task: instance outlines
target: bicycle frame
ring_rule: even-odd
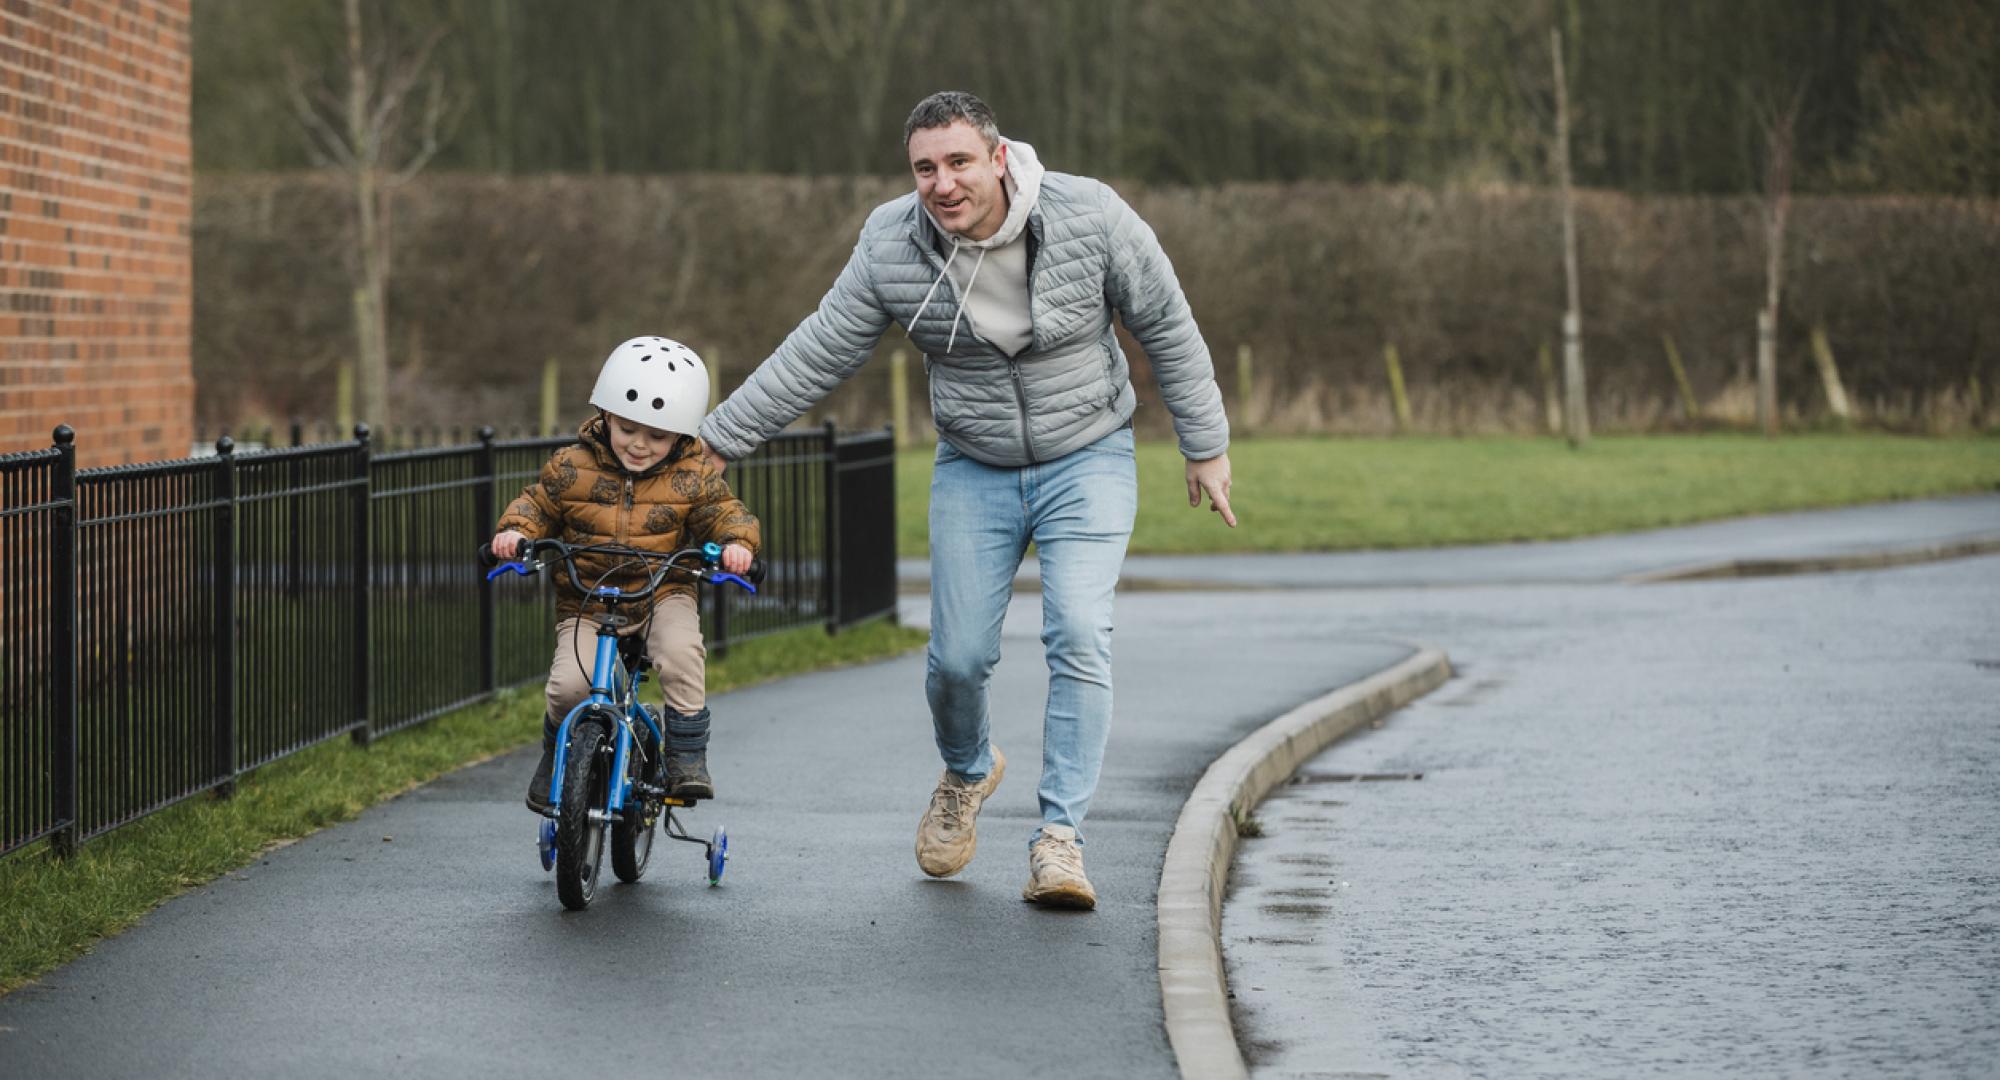
[[[486,544],[479,551],[489,581],[507,571],[530,576],[546,566],[536,555],[555,551],[584,602],[585,616],[593,603],[603,605],[603,615],[596,619],[594,660],[589,694],[561,720],[551,752],[550,800],[539,832],[538,848],[544,870],[558,869],[557,889],[564,906],[577,911],[588,906],[595,889],[607,834],[611,840],[613,869],[622,882],[637,882],[650,858],[656,824],[663,817],[667,837],[703,846],[710,885],[718,884],[727,858],[727,835],[719,826],[707,842],[688,835],[677,823],[672,809],[692,806],[695,802],[671,796],[661,786],[667,748],[663,721],[637,699],[652,659],[644,654],[644,637],[618,632],[627,627],[639,632],[651,617],[652,601],[668,574],[678,568],[711,585],[733,583],[752,593],[763,576],[762,564],[752,559],[745,576],[715,569],[725,550],[714,541],[666,555],[636,551],[621,545],[572,545],[546,537],[519,548],[515,561],[502,562]],[[593,551],[641,561],[664,559],[664,565],[652,571],[645,587],[628,590],[606,585],[586,586],[578,575],[574,557]],[[599,773],[600,761],[570,762],[571,739],[578,717],[600,715],[614,721],[608,774]],[[582,798],[565,808],[564,787],[570,765],[576,764],[593,788],[601,776],[606,787],[602,804],[585,806]],[[643,735],[634,718],[644,723],[645,748],[657,755],[643,779],[631,776],[635,742]],[[635,621],[619,610],[623,604],[647,613]],[[699,557],[704,565],[694,567],[678,565],[685,557]],[[592,755],[604,752],[593,739]]]
[[[613,735],[615,745],[611,785],[605,810],[608,815],[620,812],[630,791],[629,757],[633,750],[633,718],[635,714],[647,725],[654,745],[664,747],[664,732],[654,723],[651,714],[638,705],[637,693],[644,680],[644,671],[629,672],[619,654],[619,638],[611,627],[597,624],[596,651],[590,694],[567,714],[558,730],[551,785],[550,806],[560,806],[572,726],[577,717],[596,706],[609,706],[619,722]],[[598,590],[599,595],[614,599],[619,591],[607,588]]]

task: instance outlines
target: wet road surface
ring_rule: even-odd
[[[939,771],[917,655],[719,696],[711,762],[722,798],[687,817],[696,835],[727,825],[732,857],[720,888],[707,888],[699,847],[658,841],[650,873],[638,886],[605,885],[588,912],[563,913],[533,851],[534,818],[519,805],[532,758],[524,751],[453,774],[166,905],[89,955],[0,1001],[0,1077],[554,1077],[593,1071],[744,1077],[1175,1077],[1158,989],[1154,894],[1169,833],[1186,794],[1212,759],[1276,713],[1404,659],[1407,646],[1361,640],[1303,608],[1287,619],[1254,619],[1251,597],[1193,599],[1154,594],[1119,600],[1117,712],[1103,780],[1085,827],[1087,868],[1101,897],[1095,913],[1049,912],[1023,904],[1045,681],[1037,597],[1017,597],[995,678],[994,739],[1010,757],[1008,775],[981,815],[979,856],[959,879],[929,881],[911,854],[917,820]],[[923,624],[922,598],[906,598],[907,621]]]
[[[1992,1076],[2000,1058],[2000,557],[1900,569],[1780,579],[1658,585],[1350,592],[1320,597],[1273,597],[1273,606],[1312,604],[1353,634],[1416,636],[1449,649],[1458,677],[1386,723],[1323,752],[1256,812],[1267,833],[1239,849],[1223,933],[1240,1041],[1256,1077],[1673,1075]]]

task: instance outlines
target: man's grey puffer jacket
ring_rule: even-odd
[[[1110,187],[1088,178],[1048,171],[1029,223],[1032,344],[1011,359],[962,324],[947,353],[960,298],[939,249],[947,244],[912,192],[875,209],[867,220],[849,262],[820,305],[700,428],[701,437],[727,460],[741,458],[809,409],[862,366],[893,319],[908,329],[927,293],[937,286],[910,339],[925,354],[934,422],[941,435],[975,460],[1011,467],[1052,460],[1091,443],[1126,424],[1137,404],[1113,327],[1114,309],[1147,354],[1175,426],[1184,457],[1204,461],[1228,450],[1228,428],[1209,353],[1169,262],[1151,230]]]

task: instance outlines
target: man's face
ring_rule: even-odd
[[[944,127],[920,129],[911,134],[907,149],[920,200],[945,230],[972,240],[984,240],[996,233],[1006,218],[1007,200],[1002,179],[1005,168],[1005,144],[989,149],[977,130],[961,120]]]
[[[631,471],[640,472],[655,463],[669,451],[678,437],[675,433],[637,423],[615,415],[609,415],[608,422],[611,446],[618,459]]]

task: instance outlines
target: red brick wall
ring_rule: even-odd
[[[191,371],[192,266],[191,261],[190,0],[0,0],[0,452],[46,446],[58,422],[76,428],[79,464],[94,465],[184,457],[192,439],[193,383]]]

